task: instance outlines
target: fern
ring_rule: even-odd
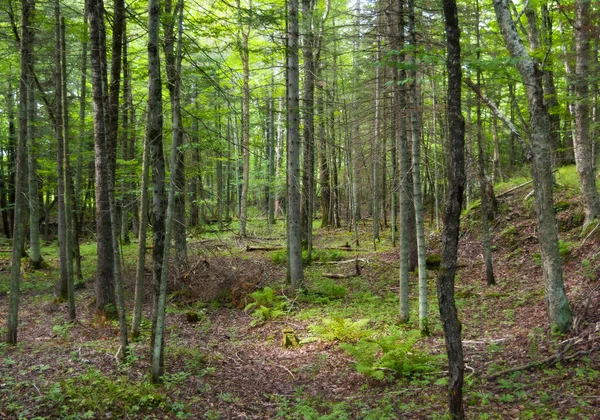
[[[288,304],[288,302],[282,299],[281,296],[275,294],[275,291],[268,286],[263,289],[252,293],[248,296],[255,301],[250,303],[243,310],[248,311],[253,309],[252,315],[258,319],[252,321],[251,324],[253,326],[259,323],[275,319],[284,314]]]
[[[357,321],[352,321],[350,318],[334,317],[333,318],[324,318],[322,325],[315,324],[308,327],[310,331],[326,341],[333,341],[352,342],[368,336],[373,332],[365,327],[371,321],[368,319],[361,319]]]
[[[404,376],[410,376],[421,373],[429,373],[439,369],[441,356],[434,356],[413,348],[420,337],[420,331],[410,331],[405,334],[398,332],[391,335],[375,339],[362,339],[355,345],[343,343],[339,345],[350,354],[356,361],[355,367],[357,371],[382,381],[389,374]]]

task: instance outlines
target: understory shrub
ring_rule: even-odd
[[[371,335],[373,331],[366,328],[370,321],[370,319],[360,319],[356,322],[349,318],[344,318],[337,316],[330,318],[325,318],[322,320],[322,324],[313,324],[308,327],[309,331],[326,341],[333,341],[352,342]]]
[[[289,303],[279,295],[277,295],[273,289],[267,286],[261,290],[256,291],[248,295],[254,301],[245,306],[245,311],[253,310],[251,315],[258,319],[252,321],[251,324],[253,326],[259,323],[275,319],[284,314]]]
[[[355,345],[343,343],[339,345],[350,354],[356,361],[355,369],[359,372],[379,380],[385,379],[387,375],[411,376],[417,374],[431,373],[440,369],[442,356],[431,355],[414,347],[421,337],[420,331],[413,330],[406,333],[398,331],[388,336],[361,339]]]

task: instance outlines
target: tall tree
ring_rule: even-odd
[[[537,219],[538,233],[542,257],[542,266],[544,276],[549,315],[553,328],[564,332],[569,330],[571,325],[571,312],[564,287],[562,267],[558,245],[558,236],[552,189],[553,185],[550,146],[551,138],[549,114],[544,102],[544,97],[539,68],[528,53],[516,29],[515,23],[512,18],[507,0],[494,0],[494,7],[498,23],[506,46],[512,57],[517,59],[517,66],[527,92],[530,119],[532,159],[532,172]]]
[[[174,180],[176,190],[174,206],[174,230],[173,234],[175,245],[175,257],[177,261],[177,266],[183,269],[187,266],[186,225],[185,206],[185,170],[184,161],[185,157],[183,148],[184,138],[184,132],[181,111],[181,73],[182,43],[179,29],[175,34],[174,29],[176,23],[178,28],[182,28],[183,2],[178,0],[174,11],[173,9],[172,0],[165,0],[165,13],[168,17],[164,32],[165,36],[164,45],[167,80],[171,104],[172,134],[172,141],[175,145],[174,149],[178,165]]]
[[[57,286],[57,296],[61,301],[66,301],[68,297],[68,286],[69,282],[68,269],[68,260],[70,257],[67,252],[68,241],[67,234],[65,199],[65,182],[66,178],[64,173],[65,165],[64,161],[65,127],[65,113],[63,109],[64,104],[63,99],[63,85],[61,43],[60,13],[59,2],[54,1],[55,35],[54,66],[55,98],[55,114],[56,118],[55,129],[57,172],[58,228],[58,235],[60,262],[60,275]]]
[[[160,0],[149,0],[148,5],[148,96],[146,133],[148,144],[150,148],[153,186],[153,237],[154,241],[152,254],[153,258],[153,282],[154,290],[152,328],[152,377],[154,381],[159,381],[163,370],[163,355],[162,350],[164,337],[161,330],[159,314],[161,284],[165,262],[165,249],[171,249],[165,241],[165,210],[166,205],[165,194],[165,165],[163,147],[162,89],[159,48]],[[157,361],[153,358],[158,355]]]
[[[293,291],[303,283],[300,205],[300,140],[299,107],[299,51],[298,44],[299,36],[298,13],[298,0],[288,0],[287,5],[287,23],[288,27],[286,52],[287,66],[286,70],[287,86],[287,182],[288,204],[287,222],[288,242],[288,275]]]
[[[461,335],[461,329],[454,298],[454,286],[460,224],[460,215],[465,185],[464,148],[465,125],[461,110],[461,85],[462,81],[460,33],[456,0],[443,0],[447,49],[446,63],[448,79],[447,96],[447,117],[449,140],[449,154],[448,189],[444,219],[442,242],[441,268],[437,280],[437,289],[439,308],[445,339],[449,369],[449,411],[453,419],[464,419],[462,388],[464,376],[464,365]]]
[[[11,275],[8,320],[6,342],[13,345],[17,343],[18,315],[20,292],[21,260],[23,249],[25,230],[26,194],[27,179],[26,164],[27,166],[26,147],[28,128],[28,91],[33,89],[33,78],[31,72],[33,65],[33,31],[32,18],[34,11],[35,4],[34,0],[23,0],[21,14],[20,58],[19,119],[18,141],[16,153],[16,171],[15,186],[16,192],[15,199],[14,220],[11,267]]]
[[[86,0],[89,19],[90,37],[90,54],[92,74],[92,92],[94,107],[94,164],[96,181],[95,192],[97,247],[96,298],[96,311],[99,316],[115,316],[115,311],[114,270],[109,198],[110,191],[108,167],[111,153],[108,146],[108,86],[106,48],[106,35],[104,19],[104,7],[103,0]]]
[[[419,301],[419,327],[423,334],[429,334],[428,320],[427,284],[426,261],[426,250],[424,220],[423,210],[420,167],[421,155],[420,147],[421,139],[421,124],[419,116],[419,89],[417,81],[417,66],[416,62],[417,54],[417,38],[415,18],[415,0],[409,0],[408,4],[409,26],[408,24],[409,41],[412,51],[409,58],[410,69],[409,73],[410,125],[412,152],[413,198],[418,257]]]
[[[245,25],[242,16],[242,10],[240,0],[238,0],[237,5],[239,17],[240,33],[238,37],[238,48],[242,60],[243,72],[243,88],[242,111],[242,139],[243,161],[242,186],[240,201],[240,236],[245,237],[246,233],[248,202],[249,179],[250,169],[250,93],[249,80],[250,76],[249,71],[249,41],[251,25],[251,19],[252,1],[248,0],[247,15]]]
[[[590,136],[590,94],[589,84],[591,45],[591,32],[593,28],[591,18],[591,0],[576,0],[575,5],[575,39],[576,59],[574,84],[575,100],[575,124],[574,151],[576,166],[580,177],[583,195],[584,215],[585,213],[584,228],[600,215],[600,199],[596,185],[595,168],[595,157]]]

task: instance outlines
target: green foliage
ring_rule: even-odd
[[[276,295],[274,290],[268,286],[263,289],[253,292],[248,296],[255,301],[248,304],[245,308],[246,311],[253,310],[252,315],[257,318],[250,324],[253,326],[259,323],[275,319],[284,314],[288,304],[288,302],[278,295]]]
[[[314,324],[309,326],[308,328],[311,333],[315,334],[325,341],[333,341],[352,342],[366,337],[372,334],[373,332],[365,327],[370,323],[370,319],[360,319],[357,321],[353,321],[349,318],[344,318],[337,316],[330,318],[324,318],[321,324]]]
[[[343,298],[348,294],[348,289],[343,285],[337,284],[334,280],[327,278],[322,278],[316,281],[315,281],[313,285],[303,298],[303,300],[315,303],[329,303],[333,299],[338,299]]]
[[[413,330],[406,333],[398,332],[376,339],[362,339],[355,345],[343,343],[339,345],[350,354],[356,361],[355,369],[359,372],[379,380],[385,379],[387,375],[411,376],[417,374],[431,373],[440,369],[440,362],[441,356],[434,356],[414,348],[414,346],[422,336],[419,330]]]
[[[311,255],[311,261],[328,262],[344,260],[345,256],[341,251],[333,249],[313,249]],[[287,249],[275,251],[272,254],[271,259],[274,264],[283,265],[287,263]],[[302,254],[302,259],[304,264],[307,265],[309,261],[308,260],[308,253],[305,249]]]
[[[71,416],[78,414],[83,418],[99,418],[109,412],[116,418],[135,416],[153,409],[165,404],[166,400],[165,396],[156,391],[153,385],[146,383],[135,383],[123,377],[112,379],[105,377],[100,370],[91,369],[84,374],[66,379],[52,385],[42,398],[42,404],[46,406],[54,416],[63,418],[67,415]]]
[[[55,334],[62,339],[65,340],[69,337],[69,333],[74,324],[70,323],[64,323],[66,324],[58,325],[54,325],[52,328],[54,334]]]

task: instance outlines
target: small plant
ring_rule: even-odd
[[[375,339],[363,339],[355,345],[341,344],[340,346],[356,359],[356,371],[365,374],[379,380],[385,379],[388,374],[407,376],[418,374],[429,373],[439,370],[441,356],[434,356],[414,348],[414,346],[421,337],[420,331],[415,330],[405,333],[397,332],[391,335]]]
[[[62,339],[65,340],[69,337],[69,333],[74,324],[70,323],[64,323],[66,324],[58,325],[54,325],[52,328],[54,334],[55,334]]]
[[[275,319],[284,314],[289,303],[280,296],[275,294],[275,291],[268,286],[263,289],[254,292],[249,295],[254,301],[245,306],[245,311],[253,310],[252,315],[258,319],[252,321],[251,324],[253,326],[259,323]]]
[[[313,287],[309,290],[304,299],[315,303],[329,303],[330,300],[342,298],[346,296],[348,292],[347,288],[343,285],[338,284],[330,278],[324,278],[314,283]]]
[[[360,319],[357,321],[353,321],[349,318],[344,318],[335,316],[337,317],[327,318],[323,319],[322,324],[315,324],[308,327],[309,331],[317,335],[322,339],[326,341],[333,341],[352,342],[368,336],[373,333],[365,327],[370,323],[370,319]]]

